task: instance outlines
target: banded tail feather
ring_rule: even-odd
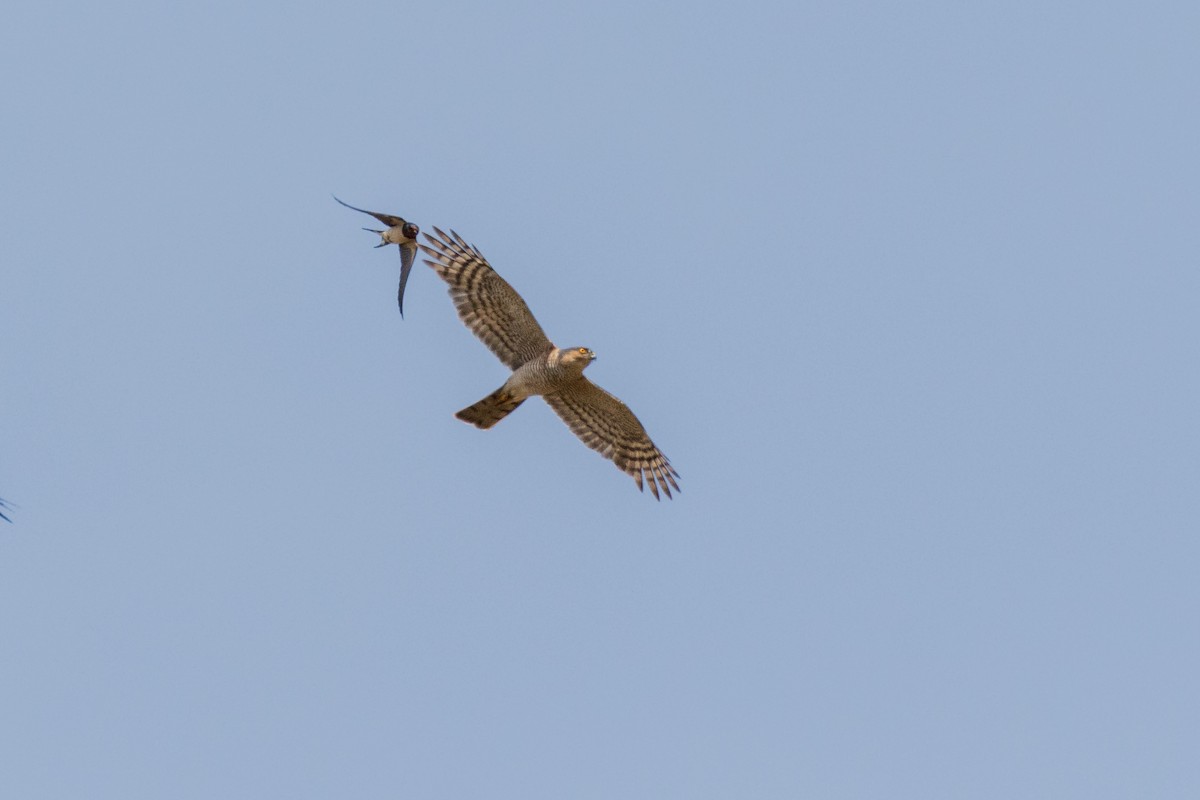
[[[506,389],[502,387],[490,395],[470,406],[456,413],[456,418],[474,425],[481,429],[488,429],[492,427],[523,403],[525,398],[519,397]]]

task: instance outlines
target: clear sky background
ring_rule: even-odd
[[[14,504],[0,532],[0,796],[15,798],[1088,798],[1200,796],[1200,427],[1200,271],[1200,11],[1195,3],[678,3],[172,4],[119,2],[14,4],[1,27],[0,495]],[[507,371],[458,321],[441,281],[418,263],[399,318],[396,249],[372,250],[371,220],[335,204],[331,192],[356,205],[459,231],[523,294],[553,340],[598,351],[588,376],[629,403],[682,475],[683,495],[660,504],[575,438],[541,401],[530,401],[489,433],[451,416],[500,385]]]

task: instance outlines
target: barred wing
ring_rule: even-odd
[[[554,347],[520,295],[492,269],[482,254],[453,231],[448,235],[434,226],[437,237],[424,233],[429,245],[420,245],[423,252],[433,258],[424,260],[450,286],[449,291],[461,320],[505,365],[514,370],[531,359],[547,352]]]
[[[642,491],[644,478],[656,499],[659,499],[659,488],[671,499],[671,487],[680,492],[675,478],[679,477],[667,458],[654,444],[633,412],[620,400],[581,376],[557,393],[545,395],[544,399],[576,435],[588,446],[614,462],[618,468],[632,476]]]

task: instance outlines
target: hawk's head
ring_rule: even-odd
[[[559,350],[557,360],[559,365],[575,369],[581,373],[596,357],[595,353],[589,349],[584,347],[578,347]]]

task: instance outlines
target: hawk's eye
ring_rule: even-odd
[[[579,348],[578,351],[581,354],[587,355],[587,349],[585,348]]]

